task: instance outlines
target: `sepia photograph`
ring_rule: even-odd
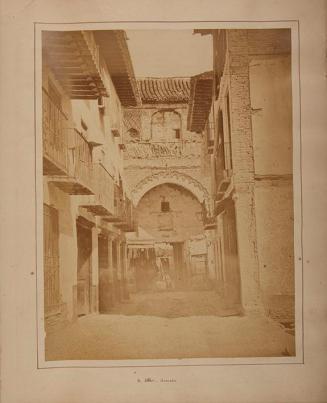
[[[327,137],[327,0],[171,0],[150,2],[146,0],[73,0],[0,0],[0,115],[0,190],[0,402],[8,403],[327,403],[327,272],[326,267],[327,211],[326,207]]]
[[[294,108],[292,92],[292,28],[276,28],[112,29],[66,29],[64,24],[58,29],[50,26],[40,31],[42,73],[35,94],[40,107],[40,143],[43,174],[42,204],[37,212],[42,229],[39,246],[43,255],[38,269],[39,331],[45,362],[97,360],[146,360],[295,357],[297,353],[296,337],[301,330],[296,326],[296,277],[294,225]]]

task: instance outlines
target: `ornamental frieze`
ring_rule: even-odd
[[[201,155],[201,149],[202,143],[198,142],[154,142],[150,143],[142,142],[136,142],[134,143],[126,143],[126,149],[124,155],[124,159],[145,159],[168,158],[199,158]]]

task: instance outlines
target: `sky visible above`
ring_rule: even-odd
[[[203,36],[199,34],[193,34],[193,30],[126,30],[128,40],[127,42],[130,52],[136,77],[189,77],[212,69],[212,39],[211,35]]]

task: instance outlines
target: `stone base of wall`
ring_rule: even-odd
[[[281,324],[290,332],[288,333],[294,334],[295,320],[295,300],[294,295],[271,295],[264,298],[264,303],[265,311],[267,315]]]

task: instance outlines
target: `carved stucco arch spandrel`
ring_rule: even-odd
[[[174,184],[178,185],[190,191],[198,200],[201,203],[205,202],[205,203],[208,208],[209,196],[209,192],[202,184],[192,177],[186,174],[181,173],[176,171],[162,171],[149,176],[141,180],[134,188],[131,193],[132,199],[135,206],[136,206],[144,195],[146,193],[151,189],[159,185],[167,183]]]

